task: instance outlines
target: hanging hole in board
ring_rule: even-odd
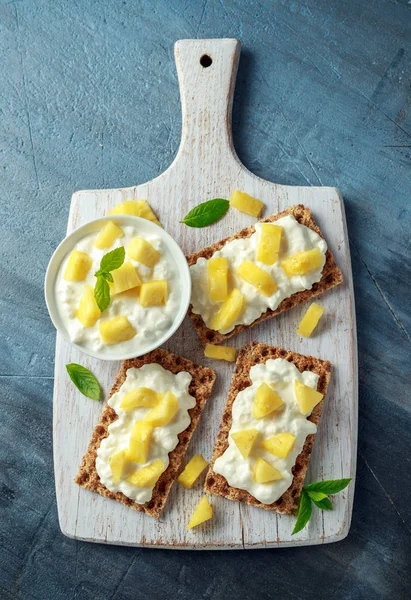
[[[205,54],[201,56],[200,60],[200,64],[205,68],[210,67],[212,63],[213,62],[211,57],[209,55]]]

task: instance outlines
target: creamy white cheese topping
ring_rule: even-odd
[[[168,249],[156,235],[147,235],[141,227],[121,227],[125,235],[115,241],[111,247],[103,250],[95,248],[94,244],[99,232],[86,236],[72,249],[87,253],[93,261],[90,269],[84,281],[76,282],[64,281],[64,273],[69,259],[67,255],[60,268],[55,285],[56,301],[60,315],[71,341],[101,353],[107,352],[121,355],[152,343],[159,339],[172,324],[179,308],[178,274],[176,265]],[[112,295],[110,304],[102,316],[104,320],[118,316],[126,316],[137,331],[136,335],[130,340],[113,345],[105,345],[102,341],[99,330],[99,320],[94,326],[85,328],[75,315],[85,284],[94,287],[96,280],[94,274],[99,268],[101,258],[115,248],[122,246],[127,247],[133,237],[145,238],[162,256],[154,267],[150,268],[133,260],[126,254],[125,261],[129,261],[137,268],[138,274],[142,282],[159,279],[167,279],[169,294],[167,302],[164,306],[143,307],[139,304],[135,290],[130,290],[118,295]]]
[[[297,292],[310,289],[314,283],[320,281],[326,258],[327,244],[317,233],[305,226],[298,223],[293,216],[289,215],[276,220],[275,224],[283,227],[283,232],[279,260],[274,265],[267,265],[256,260],[256,253],[261,227],[260,222],[255,225],[256,232],[248,238],[234,240],[228,243],[220,250],[214,253],[212,257],[223,257],[227,259],[229,266],[229,289],[238,288],[245,297],[246,307],[230,328],[219,331],[224,334],[232,331],[236,325],[243,324],[250,325],[269,308],[275,310],[282,300]],[[221,303],[214,303],[209,299],[207,280],[207,259],[199,258],[196,264],[190,267],[192,282],[192,311],[196,314],[200,314],[208,327],[211,320],[221,307]],[[315,248],[319,248],[324,257],[322,265],[317,269],[305,275],[287,277],[279,262],[302,251],[310,250]],[[267,297],[258,292],[256,288],[238,276],[236,270],[246,260],[250,260],[269,273],[277,284],[278,289],[272,296]]]
[[[293,477],[291,470],[304,445],[307,435],[315,433],[317,429],[315,424],[309,421],[299,410],[294,391],[294,383],[296,379],[317,390],[318,375],[309,371],[300,373],[294,364],[280,358],[274,360],[270,359],[266,363],[253,366],[250,370],[252,385],[239,393],[234,401],[232,409],[232,426],[229,433],[229,445],[224,454],[215,461],[213,469],[227,480],[230,486],[245,490],[261,502],[268,504],[275,502],[291,485]],[[252,409],[257,388],[264,382],[272,386],[286,404],[282,408],[261,419],[254,419]],[[267,439],[277,434],[288,432],[296,437],[294,448],[286,458],[280,458],[266,451],[261,445],[262,440]],[[249,457],[244,460],[230,434],[250,428],[256,429],[261,433]],[[270,483],[257,483],[253,478],[253,471],[257,457],[263,458],[280,472],[284,478]]]
[[[178,445],[178,434],[185,430],[189,425],[191,420],[187,411],[195,406],[196,400],[187,392],[192,376],[186,372],[174,374],[157,364],[147,364],[138,369],[134,368],[128,370],[126,379],[117,393],[113,394],[108,403],[118,415],[118,419],[108,427],[109,435],[102,442],[97,452],[96,465],[97,472],[103,485],[113,492],[121,492],[138,503],[145,503],[152,498],[153,487],[137,488],[124,479],[114,484],[109,461],[110,457],[120,451],[128,448],[132,429],[135,422],[143,420],[150,408],[137,408],[130,411],[124,411],[120,407],[123,397],[135,387],[146,387],[163,394],[169,390],[178,397],[179,405],[177,413],[168,425],[154,428],[153,430],[147,462],[143,464],[130,463],[126,477],[138,469],[161,459],[167,469],[169,462],[168,454]]]

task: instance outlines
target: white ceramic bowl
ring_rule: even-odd
[[[182,251],[174,239],[162,228],[148,220],[133,216],[123,215],[109,215],[111,216],[96,219],[85,224],[76,229],[62,241],[55,251],[48,265],[45,278],[45,298],[50,317],[55,327],[72,346],[90,356],[103,360],[123,360],[140,356],[159,347],[174,334],[182,322],[188,310],[191,294],[191,278],[187,261]],[[56,280],[61,264],[79,241],[89,234],[100,231],[107,221],[112,221],[121,227],[144,225],[146,233],[157,235],[168,249],[176,264],[180,286],[180,304],[176,315],[169,329],[158,339],[142,346],[140,341],[138,346],[124,355],[117,353],[113,344],[113,352],[108,351],[106,346],[105,352],[101,353],[71,341],[60,315],[57,305],[55,291]]]

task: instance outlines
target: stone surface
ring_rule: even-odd
[[[410,51],[411,19],[408,1],[356,0],[305,2],[237,2],[233,0],[119,2],[27,0],[11,2],[0,0],[0,242],[3,272],[0,293],[1,410],[0,425],[0,595],[6,599],[115,598],[226,598],[230,595],[253,598],[406,598],[411,584],[408,558],[411,536],[409,447],[411,427],[409,391],[411,314],[409,308],[411,147]],[[243,46],[234,107],[234,145],[245,165],[264,178],[287,184],[339,186],[345,198],[352,253],[357,307],[360,373],[359,463],[352,529],[346,541],[330,546],[277,551],[187,553],[101,546],[75,542],[61,535],[58,526],[54,493],[51,429],[54,332],[43,301],[43,276],[51,253],[64,234],[71,195],[74,190],[131,185],[151,179],[167,167],[179,147],[180,109],[172,46],[177,38],[240,37]]]

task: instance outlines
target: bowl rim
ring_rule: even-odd
[[[44,282],[44,291],[45,301],[51,321],[59,334],[72,346],[84,354],[103,361],[121,361],[133,358],[137,358],[158,348],[173,336],[180,326],[187,314],[191,298],[191,277],[188,262],[182,250],[174,238],[160,226],[155,223],[144,218],[130,215],[107,215],[84,223],[65,236],[54,251],[47,266]],[[171,327],[165,331],[164,335],[147,345],[141,350],[135,350],[122,354],[101,353],[71,341],[67,330],[62,323],[54,292],[56,278],[62,263],[67,255],[81,238],[81,232],[85,236],[93,232],[91,228],[95,227],[96,232],[99,226],[108,221],[112,221],[119,225],[130,226],[141,224],[152,229],[166,244],[170,250],[172,249],[173,258],[177,266],[179,281],[187,279],[181,287],[179,308]]]

